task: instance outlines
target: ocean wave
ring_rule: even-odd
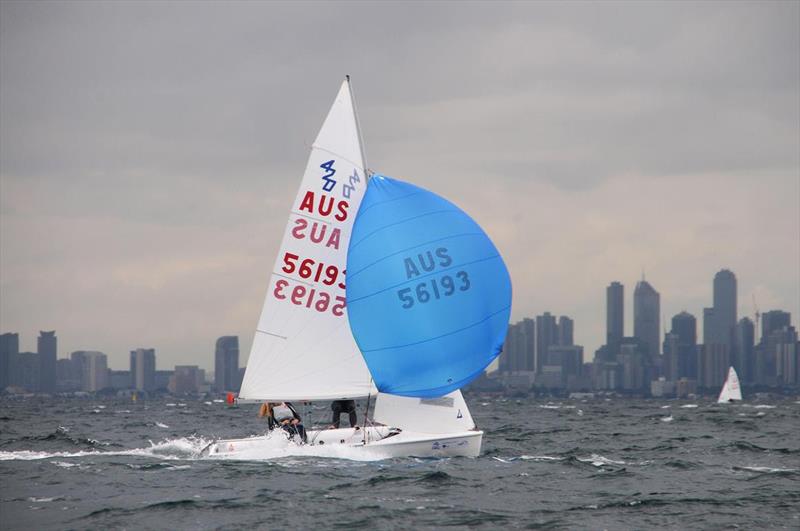
[[[199,458],[202,451],[211,441],[198,437],[191,437],[166,440],[158,443],[150,442],[151,446],[147,448],[138,448],[115,451],[111,450],[107,451],[96,449],[68,452],[70,451],[42,451],[30,450],[0,451],[0,461],[18,460],[25,461],[57,458],[61,459],[68,458],[119,456],[156,457],[162,459],[182,459]]]
[[[794,468],[776,468],[761,466],[734,466],[733,469],[738,470],[754,472],[762,474],[794,475],[800,473],[800,469]]]
[[[577,460],[584,463],[588,463],[594,466],[599,467],[611,465],[623,465],[627,464],[626,462],[617,460],[610,459],[598,454],[592,454],[588,457],[577,457]]]

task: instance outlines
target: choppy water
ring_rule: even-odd
[[[214,437],[248,436],[259,431],[255,405],[228,410],[223,404],[199,401],[104,402],[91,400],[45,401],[38,399],[0,401],[0,525],[3,529],[166,528],[213,529],[270,528],[289,529],[370,527],[376,529],[462,527],[631,529],[636,528],[800,528],[800,399],[753,399],[741,404],[719,406],[708,401],[604,400],[548,402],[467,397],[476,421],[486,432],[482,455],[476,459],[400,459],[370,462],[319,457],[305,453],[267,461],[221,461],[200,457],[200,450]],[[327,421],[328,410],[320,405],[312,414],[321,422]]]

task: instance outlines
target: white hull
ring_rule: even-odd
[[[251,459],[255,460],[304,455],[364,460],[376,460],[403,457],[477,457],[480,453],[483,431],[475,431],[441,434],[418,433],[405,430],[401,431],[384,427],[369,427],[367,431],[367,439],[365,443],[363,430],[350,428],[343,429],[317,430],[307,432],[308,444],[302,445],[287,440],[284,433],[278,430],[263,436],[258,436],[242,439],[219,440],[209,445],[203,452],[206,456],[227,459]]]

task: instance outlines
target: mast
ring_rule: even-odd
[[[355,121],[359,142],[361,157],[366,181],[368,181],[370,177],[370,171],[368,170],[363,138],[353,91],[350,76],[346,74],[346,79],[348,86]]]

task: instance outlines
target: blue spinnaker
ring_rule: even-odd
[[[370,180],[354,224],[347,257],[346,296],[350,327],[379,391],[403,396],[422,397],[442,396],[469,383],[500,354],[507,330],[511,307],[511,284],[509,274],[496,248],[478,224],[452,203],[429,191],[385,176],[376,175]]]

